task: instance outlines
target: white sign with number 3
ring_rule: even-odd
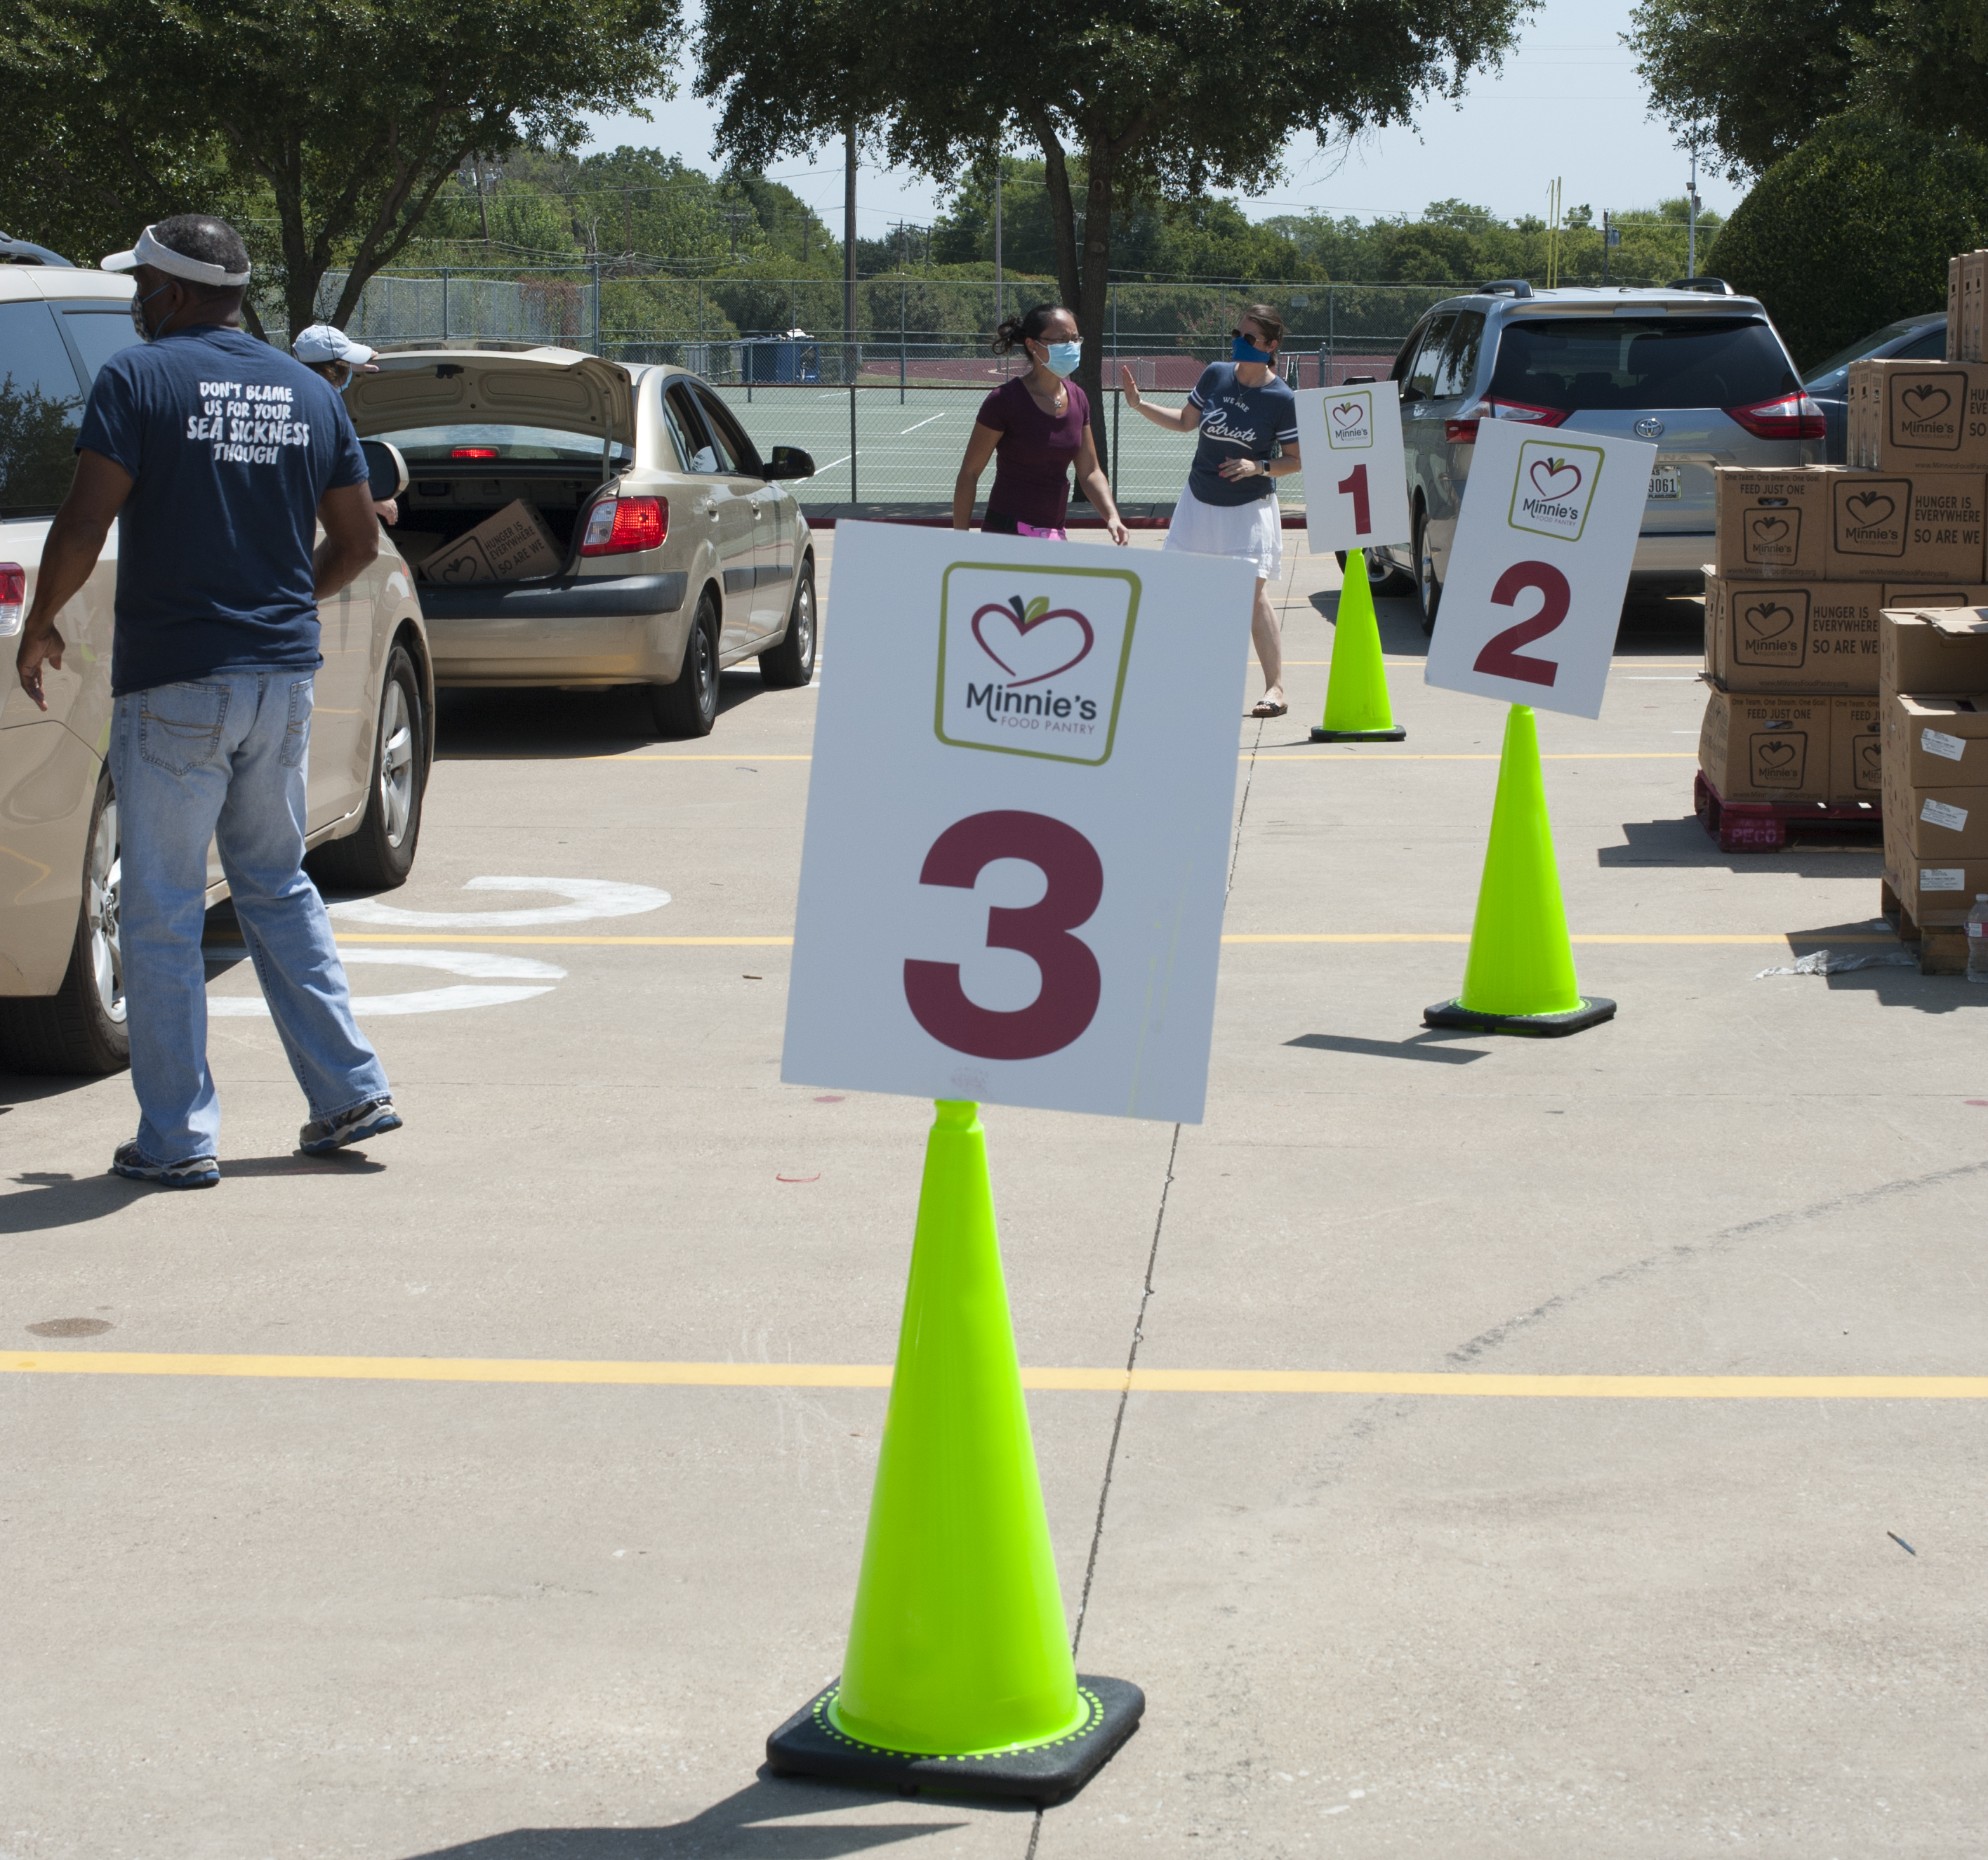
[[[1658,448],[1647,442],[1486,418],[1480,424],[1425,671],[1427,684],[1592,719],[1598,716]]]
[[[1202,1117],[1223,910],[1253,577],[1240,560],[863,523],[844,523],[837,532],[832,607],[837,677],[824,688],[816,718],[782,1075],[786,1082],[1186,1121]]]
[[[1411,529],[1397,384],[1390,380],[1334,388],[1303,390],[1297,394],[1299,441],[1305,478],[1308,547],[1313,554],[1410,542]]]

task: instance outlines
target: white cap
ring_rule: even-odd
[[[313,325],[301,332],[292,343],[292,354],[307,366],[331,362],[343,363],[359,369],[371,363],[377,350],[350,340],[342,330],[328,323]]]
[[[117,273],[132,271],[145,265],[173,276],[194,282],[218,286],[241,286],[249,281],[250,269],[237,272],[228,272],[224,266],[202,261],[173,250],[156,238],[152,226],[146,227],[130,250],[108,255],[100,262],[101,269]]]

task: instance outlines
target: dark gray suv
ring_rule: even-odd
[[[1725,464],[1773,468],[1821,462],[1824,421],[1761,305],[1707,279],[1675,288],[1536,290],[1523,280],[1499,281],[1436,305],[1410,333],[1391,374],[1400,386],[1405,461],[1414,532],[1410,547],[1373,552],[1369,569],[1377,582],[1415,588],[1426,628],[1433,627],[1479,421],[1489,418],[1654,441],[1659,447],[1631,579],[1632,593],[1697,592],[1714,536],[1714,467]]]

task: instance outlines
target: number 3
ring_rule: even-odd
[[[908,959],[904,962],[904,988],[911,1012],[925,1032],[950,1049],[985,1059],[1026,1060],[1046,1057],[1073,1043],[1087,1030],[1099,1005],[1102,980],[1094,952],[1070,932],[1087,921],[1097,908],[1104,883],[1100,860],[1088,839],[1062,821],[1029,812],[1003,810],[978,813],[950,826],[930,847],[920,874],[920,883],[972,890],[988,864],[1012,857],[1036,865],[1047,881],[1044,897],[1028,908],[991,907],[988,913],[987,947],[1018,950],[1036,961],[1040,972],[1040,993],[1029,1007],[1007,1012],[985,1009],[971,1001],[961,988],[959,965]]]
[[[1540,609],[1533,617],[1494,635],[1481,649],[1473,667],[1478,671],[1548,687],[1555,685],[1557,661],[1523,655],[1516,649],[1554,631],[1565,620],[1570,602],[1570,588],[1563,573],[1549,563],[1524,560],[1507,569],[1497,581],[1490,598],[1496,605],[1513,606],[1521,592],[1533,589],[1543,597]]]

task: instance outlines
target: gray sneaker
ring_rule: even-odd
[[[401,1128],[403,1121],[390,1097],[382,1095],[329,1118],[308,1122],[301,1128],[298,1146],[305,1154],[324,1155]]]
[[[171,1189],[197,1189],[217,1185],[220,1179],[217,1160],[212,1156],[192,1158],[165,1164],[155,1162],[144,1155],[135,1141],[121,1144],[114,1152],[110,1172],[126,1179],[152,1182]]]

